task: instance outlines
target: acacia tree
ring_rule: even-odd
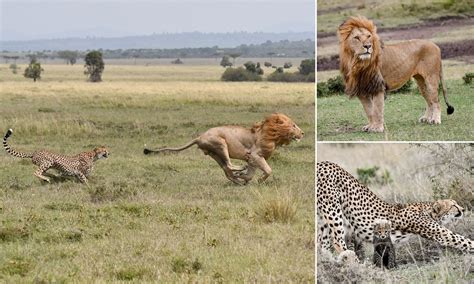
[[[44,70],[39,62],[37,62],[36,58],[32,58],[29,65],[25,70],[24,75],[25,78],[29,78],[33,79],[34,82],[36,82],[36,80],[41,78],[41,72],[44,71]]]
[[[105,65],[102,57],[102,53],[99,51],[92,51],[88,53],[87,53],[84,60],[85,60],[85,65],[83,66],[87,69],[84,72],[84,74],[89,75],[89,81],[92,82],[98,82],[102,81],[101,76]]]

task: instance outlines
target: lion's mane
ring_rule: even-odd
[[[340,70],[344,77],[346,92],[350,97],[359,96],[374,95],[385,90],[385,83],[380,71],[380,65],[381,61],[380,57],[382,50],[382,44],[377,34],[377,29],[373,22],[362,16],[351,17],[339,26],[338,35],[340,46]],[[354,28],[365,28],[371,33],[373,40],[372,46],[373,52],[369,60],[362,60],[355,56],[347,41],[351,33]]]
[[[279,113],[274,113],[267,117],[262,121],[254,124],[251,131],[256,134],[257,138],[257,145],[261,148],[262,156],[266,159],[271,156],[277,146],[284,145],[288,145],[292,140],[292,133],[294,122],[287,116],[283,114]]]

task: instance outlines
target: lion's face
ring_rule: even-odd
[[[443,200],[438,200],[433,203],[431,216],[432,215],[433,219],[437,220],[443,225],[450,223],[454,221],[463,217],[464,208],[458,205],[456,201],[449,199]]]
[[[291,134],[292,140],[298,142],[303,138],[304,134],[304,132],[300,129],[296,123],[293,123],[291,130]]]
[[[373,53],[373,37],[370,31],[364,28],[353,28],[347,40],[347,43],[352,51],[355,57],[361,60],[366,60],[370,59]]]

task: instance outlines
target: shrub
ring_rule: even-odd
[[[464,80],[465,84],[471,84],[474,78],[474,73],[466,73],[462,79]]]
[[[171,61],[172,64],[183,64],[183,61],[180,60],[180,58],[176,58],[178,59]]]
[[[300,62],[299,72],[304,75],[307,75],[315,72],[315,59],[306,59]]]
[[[285,62],[283,68],[288,69],[292,67],[292,63],[290,62]]]
[[[380,175],[378,172],[380,168],[376,166],[369,168],[358,168],[357,171],[358,179],[362,184],[367,185],[371,184],[376,183],[376,184],[385,185],[392,182],[393,181],[388,170],[383,171]]]
[[[328,87],[326,82],[318,82],[317,85],[317,97],[326,97],[330,95]]]
[[[222,81],[260,81],[262,80],[261,76],[256,73],[250,72],[247,70],[241,67],[237,68],[227,68],[222,75],[221,78]]]
[[[9,66],[9,70],[10,68],[13,74],[17,74],[18,66],[15,64],[10,64]]]
[[[317,97],[325,97],[338,94],[344,94],[345,86],[343,80],[341,76],[336,76],[336,77],[328,79],[328,81],[326,82],[318,82],[317,85]]]
[[[44,70],[39,62],[37,62],[35,58],[32,58],[29,65],[25,70],[24,73],[24,77],[33,79],[33,80],[35,83],[37,79],[41,79],[41,74]]]
[[[230,61],[229,56],[225,55],[224,55],[220,63],[221,66],[225,68],[226,67],[231,67],[233,65]]]
[[[332,94],[343,94],[345,90],[345,85],[341,75],[336,76],[336,77],[328,79],[327,83],[328,91]]]
[[[264,62],[264,66],[267,67],[272,67],[272,63],[268,62]]]

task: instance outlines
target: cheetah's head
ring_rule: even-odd
[[[440,224],[444,225],[452,222],[463,217],[464,208],[458,205],[457,202],[451,199],[446,199],[442,200],[438,200],[433,203],[431,215],[433,219],[437,220]]]
[[[101,146],[94,149],[95,154],[95,158],[96,160],[104,158],[108,158],[109,154],[109,153],[108,149],[104,146]]]

